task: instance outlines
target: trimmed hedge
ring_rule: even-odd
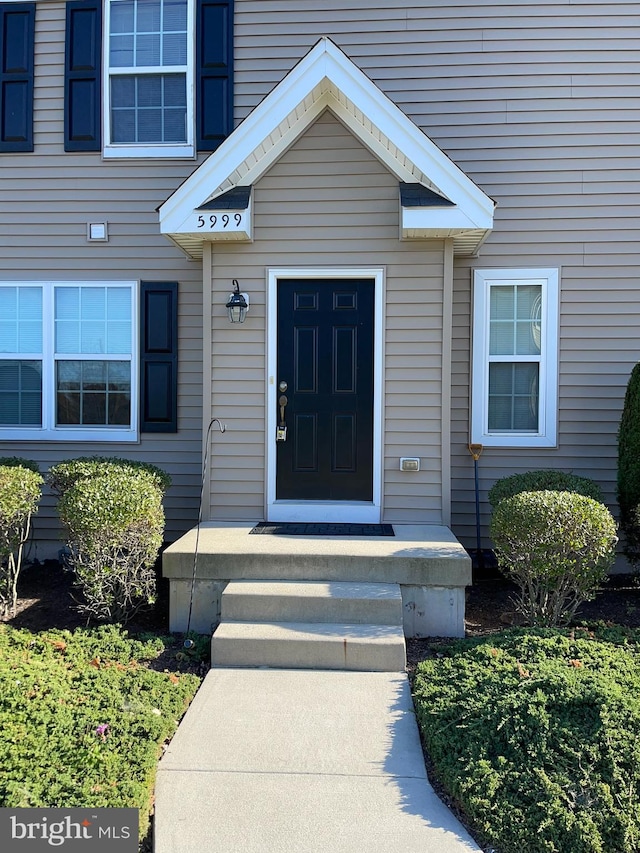
[[[61,496],[72,487],[81,479],[89,479],[102,474],[110,468],[141,473],[148,477],[151,483],[165,493],[171,484],[171,478],[167,473],[158,467],[149,463],[114,457],[95,457],[81,457],[70,460],[66,460],[51,467],[47,475],[47,482],[53,492]]]
[[[164,526],[164,514],[162,506],[162,491],[157,477],[152,478],[147,470],[108,462],[101,465],[91,461],[91,475],[67,476],[63,483],[63,492],[58,504],[60,517],[68,532],[69,564],[75,573],[84,596],[79,608],[97,619],[126,623],[141,608],[154,603],[156,585],[155,564],[162,541]]]
[[[615,520],[604,505],[586,496],[569,492],[539,491],[521,493],[502,500],[495,508],[491,522],[491,535],[494,542],[500,568],[517,585],[519,592],[514,604],[530,625],[556,626],[569,623],[581,603],[594,597],[599,584],[606,578],[614,560],[617,540]]]
[[[0,465],[0,614],[7,616],[15,613],[17,598],[17,581],[21,569],[23,548],[29,536],[31,517],[37,510],[44,478],[34,468],[34,463],[14,457],[8,460],[10,464]]]
[[[14,456],[12,457],[0,457],[0,466],[11,467],[21,467],[39,474],[40,470],[38,463],[32,460]]]
[[[618,435],[617,497],[620,509],[620,519],[621,529],[625,535],[624,551],[631,563],[640,563],[640,363],[633,368],[628,381]]]
[[[487,498],[493,509],[503,500],[522,492],[545,491],[558,491],[582,494],[604,504],[604,497],[601,489],[593,480],[576,475],[555,470],[536,470],[515,474],[498,480],[490,489]]]

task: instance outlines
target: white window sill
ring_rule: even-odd
[[[0,428],[0,440],[29,442],[31,441],[82,442],[88,441],[97,442],[137,442],[139,439],[137,431],[126,428],[90,429],[83,427],[60,428],[53,430],[25,427],[15,428]]]
[[[525,433],[477,434],[472,434],[471,441],[488,448],[501,448],[505,449],[514,448],[526,448],[530,449],[543,448],[557,448],[557,442],[555,436],[538,435]]]
[[[139,158],[195,159],[196,154],[194,145],[106,145],[103,149],[103,159]]]

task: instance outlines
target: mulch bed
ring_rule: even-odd
[[[87,626],[87,618],[74,608],[73,576],[54,560],[24,567],[19,582],[19,596],[17,613],[9,622],[16,627],[39,631],[53,628],[70,629]],[[519,623],[512,601],[514,586],[496,572],[490,571],[474,572],[473,585],[467,589],[466,614],[466,636],[479,636],[501,630]],[[594,600],[583,605],[577,613],[577,621],[599,621],[623,624],[633,628],[640,627],[640,584],[636,576],[615,575],[600,590]],[[131,634],[146,632],[168,633],[168,582],[159,575],[158,582],[158,601],[152,609],[138,615],[127,627]],[[434,640],[408,640],[408,656],[412,665],[429,652],[427,648]]]

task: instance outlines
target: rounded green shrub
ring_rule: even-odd
[[[171,477],[164,471],[153,464],[128,459],[94,456],[96,457],[81,457],[70,460],[66,460],[51,467],[47,475],[47,482],[53,492],[61,496],[81,479],[90,479],[112,469],[138,472],[146,476],[151,484],[158,488],[162,493],[166,492],[171,484]]]
[[[17,597],[17,582],[21,568],[23,547],[29,536],[31,517],[36,512],[41,495],[43,477],[32,467],[34,463],[23,465],[12,462],[8,465],[0,465],[0,614],[6,616],[15,612]]]
[[[38,474],[40,473],[39,465],[35,461],[19,457],[12,456],[14,457],[0,457],[0,466],[13,467],[21,467],[32,471]]]
[[[530,625],[555,626],[569,623],[581,603],[594,597],[599,584],[606,578],[614,559],[617,540],[615,520],[604,505],[586,496],[569,492],[540,491],[520,493],[499,502],[492,516],[491,531],[500,567],[518,588],[515,606]]]
[[[640,523],[639,519],[640,501],[640,363],[633,368],[628,381],[618,435],[617,497],[620,509],[620,524],[624,537],[624,552],[633,564],[640,562]]]
[[[500,479],[492,486],[487,495],[489,503],[494,508],[504,499],[523,492],[544,491],[564,491],[580,494],[592,498],[600,503],[604,503],[604,497],[599,486],[591,479],[555,470],[536,470],[515,474]]]
[[[155,602],[155,563],[162,541],[164,522],[161,489],[151,488],[147,472],[123,466],[104,466],[99,473],[91,477],[80,477],[64,491],[58,505],[60,517],[68,532],[69,563],[75,573],[84,598],[79,608],[99,620],[126,622],[141,608]]]

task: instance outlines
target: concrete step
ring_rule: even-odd
[[[406,661],[404,635],[401,625],[350,624],[340,623],[293,623],[221,622],[212,637],[212,667],[272,667],[292,669],[317,669],[373,671],[401,671],[405,669]]]
[[[225,589],[221,601],[221,621],[268,622],[326,622],[356,624],[381,624],[402,625],[403,616],[401,591],[398,584],[342,582],[264,581],[231,581]]]

